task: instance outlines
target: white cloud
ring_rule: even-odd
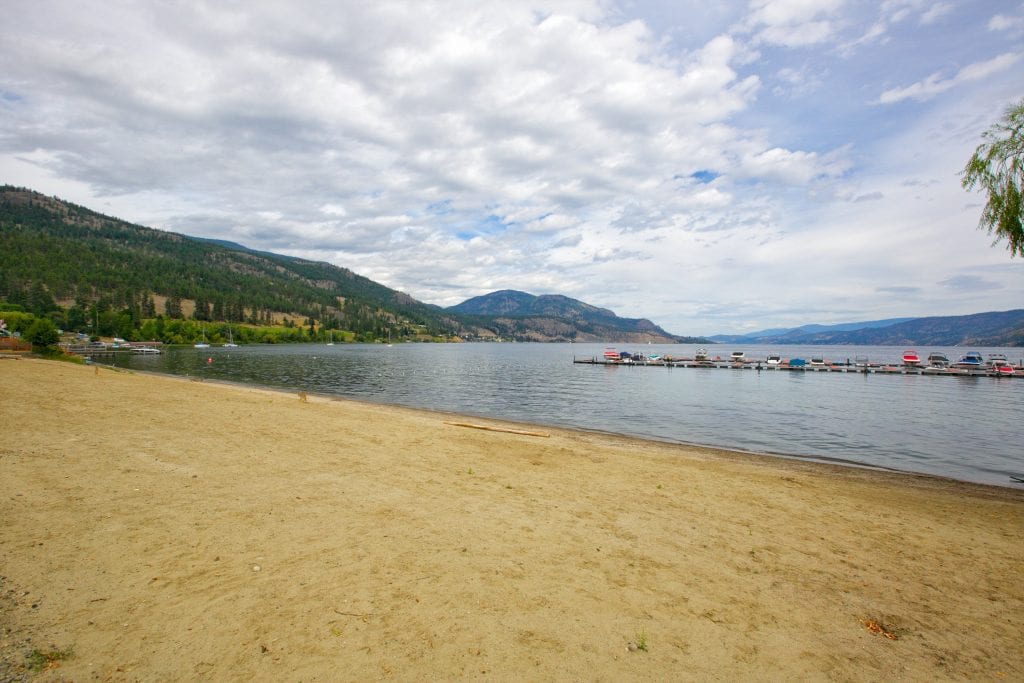
[[[749,13],[743,22],[742,29],[753,32],[755,42],[792,47],[804,47],[819,44],[827,40],[834,34],[836,27],[833,18],[843,5],[845,0],[750,0]]]
[[[996,14],[990,20],[988,24],[989,31],[998,31],[1019,32],[1024,30],[1024,15],[1015,16],[1000,14]]]
[[[920,20],[922,24],[930,24],[935,22],[947,15],[954,9],[952,3],[946,2],[936,2],[928,7],[922,14]]]
[[[1022,53],[1011,52],[1003,54],[989,60],[974,63],[960,69],[954,76],[944,79],[940,73],[933,73],[925,79],[905,87],[886,90],[878,97],[878,102],[882,104],[889,104],[909,99],[925,100],[965,83],[981,80],[1001,71],[1008,69],[1021,59]]]

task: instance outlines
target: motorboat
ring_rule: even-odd
[[[732,362],[745,362],[745,353],[742,351],[732,351],[730,358]]]
[[[826,365],[825,361],[823,357],[824,356],[816,355],[811,357],[809,365],[814,366],[822,366]]]
[[[933,352],[928,355],[926,362],[929,367],[936,368],[947,368],[950,364],[949,358],[944,354],[936,352]]]
[[[699,362],[705,362],[709,360],[708,351],[704,348],[699,348],[695,354],[695,360]]]
[[[916,351],[912,350],[905,350],[902,356],[902,364],[906,366],[921,366],[921,360]]]
[[[988,366],[998,374],[1010,375],[1014,374],[1014,368],[1006,358],[1004,354],[989,354]]]
[[[984,361],[981,353],[974,351],[970,351],[965,354],[958,360],[956,364],[958,367],[969,368],[980,368],[984,366]]]
[[[777,366],[781,364],[782,360],[780,354],[776,353],[772,353],[767,356],[766,362],[768,366]]]
[[[807,364],[806,360],[799,358],[793,358],[789,360],[788,365],[791,368],[804,368]]]
[[[617,362],[621,360],[620,353],[614,348],[609,347],[604,349],[603,358],[607,361],[613,361]]]
[[[987,364],[991,367],[997,367],[1009,364],[1005,355],[1000,353],[989,354]]]

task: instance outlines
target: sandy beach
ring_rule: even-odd
[[[498,680],[1024,680],[1024,491],[948,481],[466,418],[369,404],[28,359],[0,361],[0,680],[225,680],[320,681],[493,679]],[[453,420],[543,432],[547,437],[488,431],[447,424]],[[33,650],[39,672],[24,669]]]

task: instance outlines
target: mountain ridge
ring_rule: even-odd
[[[613,341],[629,343],[707,343],[706,339],[698,337],[687,337],[671,334],[645,318],[621,318],[609,309],[601,308],[564,295],[535,295],[516,290],[504,289],[471,298],[444,310],[467,316],[488,316],[504,335],[532,341],[566,341],[589,342]]]
[[[1024,309],[1013,309],[1008,311],[993,311],[957,316],[933,316],[904,319],[899,318],[861,323],[847,323],[831,326],[819,326],[811,325],[784,330],[779,334],[764,336],[745,335],[736,340],[724,335],[716,335],[711,339],[729,343],[812,345],[863,345],[886,346],[930,345],[943,346],[984,346],[1001,347],[1024,346]]]

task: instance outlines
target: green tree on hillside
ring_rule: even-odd
[[[1011,256],[1024,256],[1024,206],[1021,201],[1024,188],[1024,99],[1006,110],[1001,121],[988,129],[982,136],[985,141],[978,146],[962,172],[962,186],[969,190],[979,186],[987,194],[988,198],[978,225],[996,235],[995,243],[1006,238]]]

